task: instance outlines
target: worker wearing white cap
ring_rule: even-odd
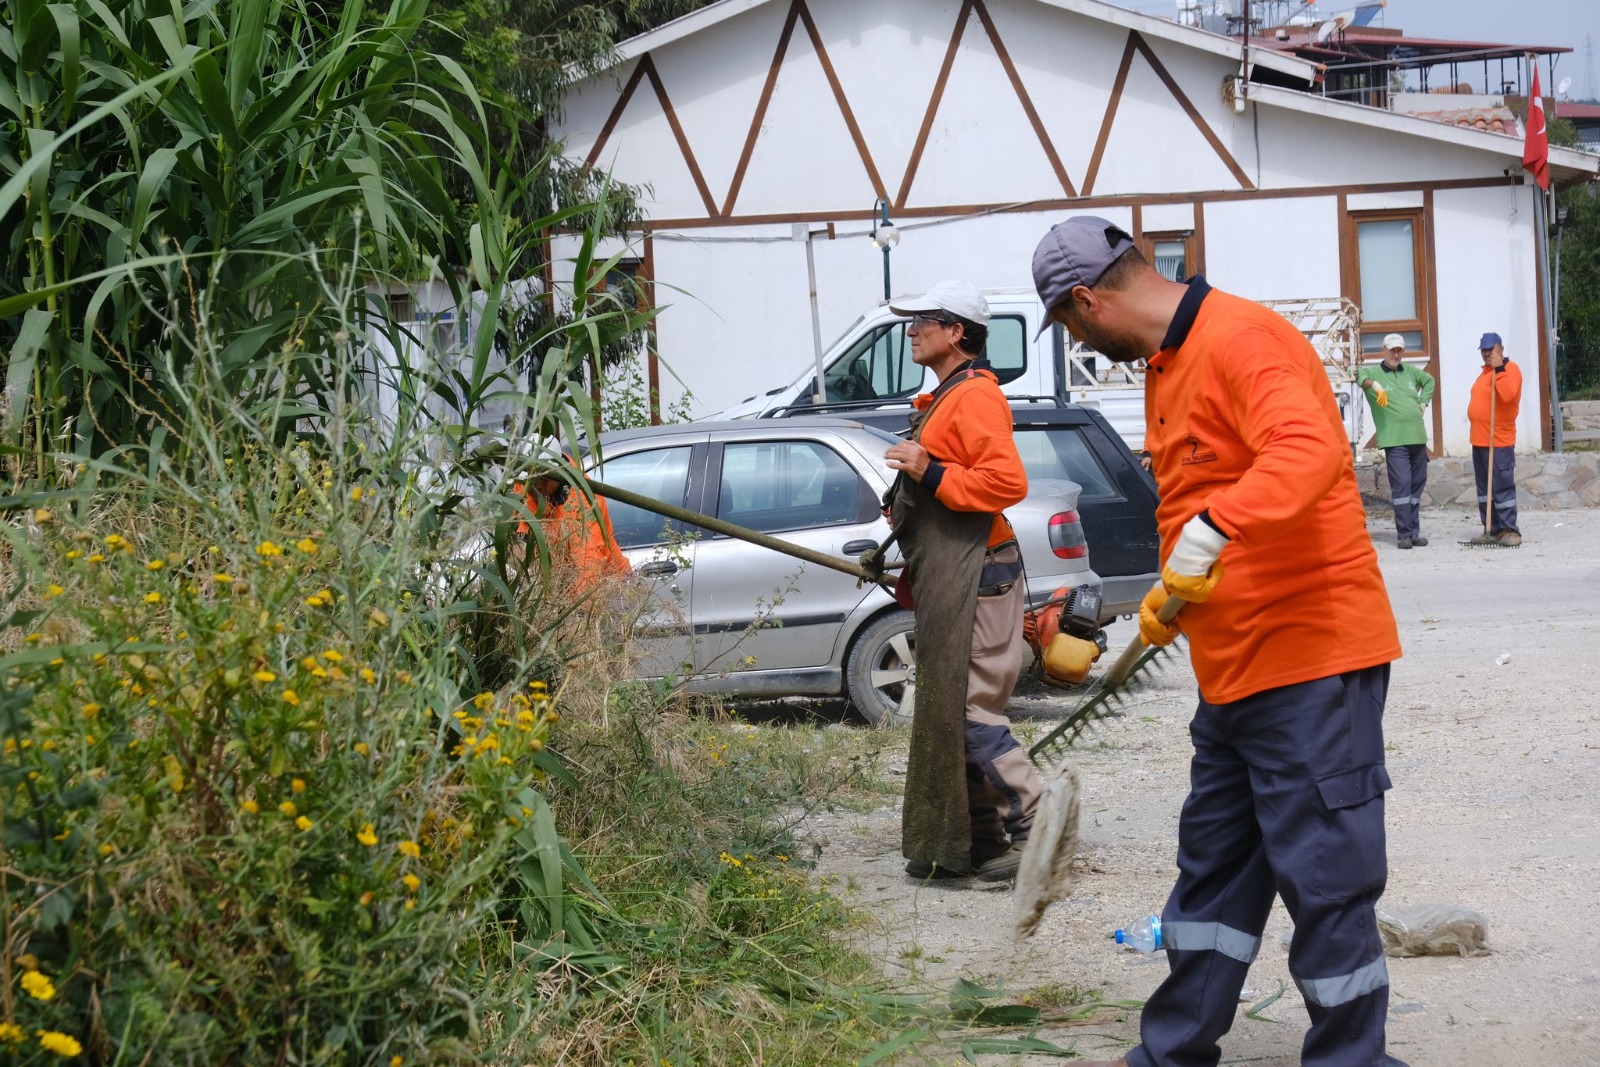
[[[1435,379],[1425,371],[1402,361],[1407,346],[1404,336],[1392,332],[1383,338],[1384,356],[1380,364],[1360,367],[1355,378],[1363,389],[1373,416],[1378,446],[1385,452],[1387,474],[1396,527],[1398,549],[1427,546],[1429,542],[1420,532],[1420,503],[1427,482],[1428,456],[1423,410],[1431,401],[1435,391]]]

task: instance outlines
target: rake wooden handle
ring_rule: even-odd
[[[1136,636],[1128,645],[1106,673],[1102,682],[1102,689],[1110,690],[1122,684],[1126,679],[1146,647],[1141,637]],[[1168,625],[1174,620],[1188,602],[1179,597],[1169,595],[1157,613],[1157,620]]]

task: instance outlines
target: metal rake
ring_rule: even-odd
[[[1120,715],[1130,688],[1142,685],[1154,671],[1163,670],[1171,654],[1171,646],[1147,646],[1136,636],[1107,672],[1091,695],[1059,724],[1036,742],[1028,751],[1029,758],[1037,767],[1061,762],[1069,749],[1088,727],[1103,719]],[[1172,623],[1187,602],[1175,596],[1166,599],[1157,615],[1161,622]]]

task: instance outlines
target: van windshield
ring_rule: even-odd
[[[924,369],[913,362],[911,344],[907,332],[908,320],[879,325],[862,337],[828,368],[825,377],[825,397],[828,402],[866,401],[909,397],[922,389]]]

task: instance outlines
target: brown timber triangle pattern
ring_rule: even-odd
[[[1067,199],[1091,196],[1135,54],[1141,55],[1236,180],[1241,190],[1255,191],[1254,184],[1142,36],[1131,30],[1080,191],[1071,180],[983,0],[963,0],[918,135],[893,202],[897,211],[906,211],[909,195],[967,25],[975,14],[987,35]],[[713,197],[649,52],[641,57],[619,95],[584,164],[595,166],[641,81],[648,77],[711,220],[731,217],[797,24],[803,23],[876,196],[888,200],[886,188],[805,0],[793,0],[781,31],[730,185],[719,206]]]

